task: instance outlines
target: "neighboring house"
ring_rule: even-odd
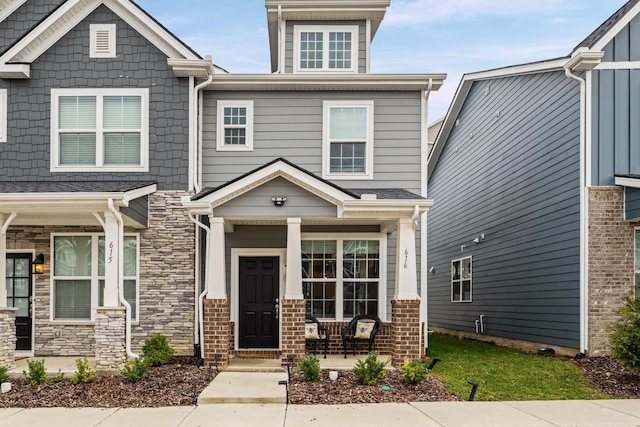
[[[432,201],[426,200],[427,118],[427,94],[443,85],[444,74],[370,74],[370,46],[390,1],[266,0],[271,55],[272,75],[216,74],[203,91],[201,174],[204,190],[183,204],[192,215],[200,217],[199,274],[203,279],[204,312],[201,329],[204,357],[226,363],[230,355],[265,353],[304,356],[304,312],[313,314],[331,328],[330,352],[341,352],[340,328],[360,312],[377,315],[384,321],[383,332],[376,340],[380,352],[393,355],[395,365],[420,356],[423,338],[419,294],[425,238],[424,227],[417,229]]]
[[[623,7],[579,45],[568,57],[464,75],[428,161],[428,196],[435,204],[428,214],[429,328],[532,349],[549,346],[566,355],[581,352],[597,355],[608,353],[607,325],[615,319],[624,297],[633,291],[640,269],[640,202],[640,85],[640,2],[632,0]]]
[[[118,369],[153,333],[165,333],[179,354],[193,353],[195,316],[194,245],[195,228],[181,204],[181,196],[194,194],[196,78],[201,82],[215,71],[209,59],[202,59],[130,0],[4,0],[0,2],[0,259],[0,277],[6,277],[6,286],[0,286],[0,364],[12,364],[16,348],[19,355],[54,356],[79,355],[96,356],[99,369]],[[32,274],[34,260],[39,268],[43,274]]]

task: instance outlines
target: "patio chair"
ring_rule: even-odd
[[[347,356],[348,347],[352,346],[354,357],[356,352],[356,348],[358,344],[367,344],[369,353],[375,346],[375,338],[377,334],[381,330],[382,324],[381,320],[376,315],[362,314],[353,318],[346,327],[343,328],[341,332],[345,359]]]
[[[317,318],[307,313],[305,321],[305,345],[313,349],[314,356],[316,355],[319,342],[324,344],[324,358],[326,359],[330,336],[329,329],[321,325]]]

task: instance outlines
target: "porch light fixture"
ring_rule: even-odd
[[[284,206],[285,202],[286,202],[287,198],[283,196],[275,196],[271,198],[272,201],[276,207]]]
[[[44,254],[40,254],[35,257],[35,258],[32,263],[32,273],[35,274],[43,274],[44,272]]]

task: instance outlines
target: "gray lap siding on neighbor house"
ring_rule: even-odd
[[[428,267],[435,266],[435,273],[428,276],[429,326],[475,333],[475,321],[483,314],[486,335],[572,347],[579,347],[579,206],[579,86],[559,72],[476,81],[459,116],[459,125],[454,128],[430,180],[428,196],[436,201],[428,213]],[[451,260],[472,256],[472,303],[451,303]],[[485,240],[476,245],[472,241],[485,232]]]
[[[188,143],[189,127],[188,114],[189,84],[188,79],[177,79],[167,64],[167,57],[115,14],[104,6],[100,6],[31,65],[31,78],[27,80],[0,80],[0,88],[8,88],[8,142],[0,145],[0,168],[3,180],[28,181],[151,181],[158,182],[158,190],[186,190],[188,183]],[[92,172],[80,173],[54,173],[50,172],[51,92],[55,88],[149,88],[149,172],[119,173]],[[93,23],[117,23],[117,58],[89,59],[89,26]]]

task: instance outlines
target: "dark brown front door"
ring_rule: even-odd
[[[262,348],[270,349],[279,347],[279,322],[278,318],[279,288],[279,257],[240,257],[239,266],[239,348]]]
[[[31,350],[32,336],[31,302],[32,292],[32,272],[31,267],[32,259],[32,255],[28,253],[14,253],[6,255],[6,274],[7,306],[17,308],[15,324],[16,326],[16,350],[28,351]]]

